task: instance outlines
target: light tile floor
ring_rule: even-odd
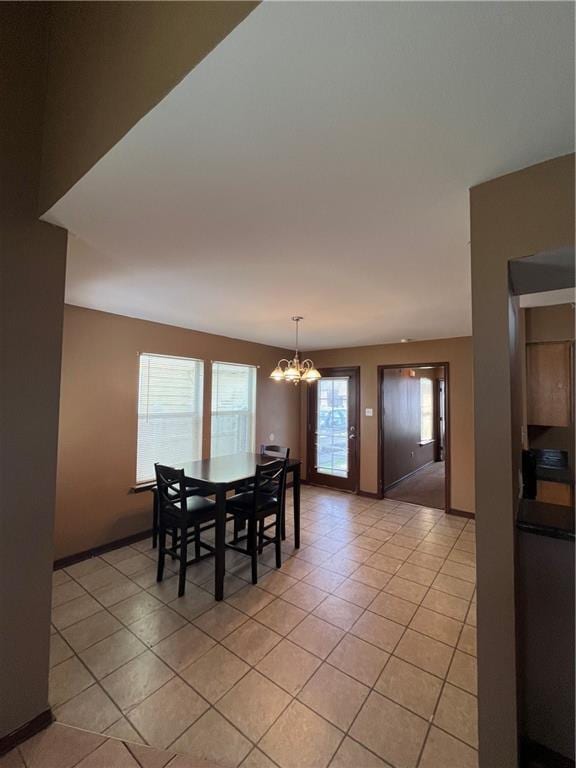
[[[219,768],[214,764],[166,751],[162,751],[133,742],[128,742],[79,729],[59,723],[55,723],[0,759],[0,768]]]
[[[213,565],[209,560],[189,569],[186,596],[177,599],[176,567],[169,561],[167,578],[159,586],[155,580],[155,554],[148,540],[54,573],[50,699],[57,721],[135,744],[168,750],[171,768],[185,768],[187,760],[208,760],[224,768],[372,768],[477,768],[477,741],[475,581],[475,523],[431,509],[388,500],[378,501],[306,486],[302,490],[302,547],[294,551],[290,520],[281,571],[272,570],[273,551],[264,551],[258,587],[251,586],[249,559],[231,551],[227,553],[226,600],[218,605],[213,599]],[[97,766],[82,754],[80,766]]]

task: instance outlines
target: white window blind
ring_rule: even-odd
[[[182,467],[183,463],[201,459],[203,384],[203,360],[147,354],[140,354],[140,367],[138,409],[137,466],[137,482],[149,481],[155,477],[154,463],[158,462],[178,468]]]
[[[428,378],[420,378],[420,406],[421,428],[421,442],[433,440],[433,380]]]
[[[258,369],[253,366],[214,362],[212,366],[211,446],[211,456],[214,457],[244,452],[251,452],[255,450],[256,379]]]

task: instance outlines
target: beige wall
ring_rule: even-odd
[[[61,197],[113,146],[257,6],[257,2],[223,2],[81,2],[51,3],[50,38],[50,62],[45,116],[40,208],[43,213]]]
[[[470,194],[474,353],[475,422],[478,612],[479,713],[480,763],[482,768],[511,768],[517,765],[517,735],[514,566],[515,544],[512,444],[521,438],[511,432],[512,401],[510,357],[517,344],[509,340],[508,260],[574,243],[574,158],[571,154],[490,181],[473,188]]]
[[[525,312],[526,334],[526,340],[531,342],[574,340],[575,333],[574,320],[574,308],[572,304],[561,304],[557,305],[527,308]]]
[[[60,429],[55,537],[55,558],[60,558],[86,550],[150,528],[151,495],[147,493],[131,494],[129,489],[135,484],[139,351],[197,358],[205,360],[204,430],[203,453],[209,456],[210,408],[210,361],[215,360],[258,365],[256,444],[268,441],[269,433],[274,433],[276,441],[290,447],[297,456],[299,436],[299,392],[292,386],[271,381],[268,377],[279,357],[286,357],[286,351],[267,346],[71,306],[65,306]]]
[[[150,109],[254,7],[254,3],[72,3],[0,2],[0,44],[3,66],[0,88],[4,110],[1,123],[0,180],[0,268],[1,311],[0,493],[0,738],[47,712],[50,619],[59,398],[66,248],[66,231],[38,221],[38,209],[45,210]],[[80,520],[84,507],[78,505],[74,513]]]
[[[0,46],[4,71],[0,83],[2,105],[0,171],[2,199],[0,203],[0,310],[1,314],[0,483],[0,739],[48,710],[48,678],[52,555],[62,323],[66,249],[66,231],[36,220],[40,160],[43,93],[46,71],[46,9],[37,3],[0,3]]]
[[[305,356],[312,356],[317,367],[360,366],[360,402],[361,412],[360,435],[360,490],[375,494],[378,489],[378,365],[390,365],[449,362],[450,378],[451,458],[452,462],[451,493],[451,507],[474,513],[474,442],[472,341],[470,336],[429,341],[307,352]],[[301,426],[301,455],[305,460],[306,413],[303,407]],[[364,415],[366,408],[372,408],[374,416],[369,417]]]

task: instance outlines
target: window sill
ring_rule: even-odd
[[[429,440],[421,441],[419,442],[419,446],[425,446],[436,442],[436,440],[435,439],[431,439]]]
[[[143,482],[133,485],[130,489],[130,493],[139,493],[152,490],[156,487],[156,480],[151,481]]]

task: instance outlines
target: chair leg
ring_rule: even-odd
[[[237,544],[238,542],[238,537],[240,526],[237,518],[234,518],[233,525],[233,536],[232,543]]]
[[[194,529],[195,535],[195,558],[199,560],[201,552],[200,541],[200,528],[197,524]]]
[[[160,524],[159,531],[158,554],[157,582],[161,582],[163,578],[164,566],[165,559],[166,537],[166,530],[162,524]]]
[[[260,520],[259,524],[258,539],[258,554],[262,555],[264,546],[264,520]]]
[[[172,530],[172,550],[176,551],[178,544],[178,531],[175,527]],[[172,560],[176,560],[176,555],[172,553]]]
[[[178,597],[183,596],[185,591],[185,579],[187,563],[187,530],[183,527],[180,532],[180,561],[179,578]]]
[[[248,521],[248,530],[247,535],[248,547],[251,557],[251,567],[252,583],[257,585],[257,557],[258,553],[257,546],[256,525],[256,521],[252,519]]]
[[[280,512],[276,515],[275,534],[275,547],[276,567],[277,569],[281,568],[281,549],[282,531],[282,527],[283,515],[281,509]]]
[[[285,489],[282,498],[281,521],[281,536],[282,540],[286,540],[286,500]]]

